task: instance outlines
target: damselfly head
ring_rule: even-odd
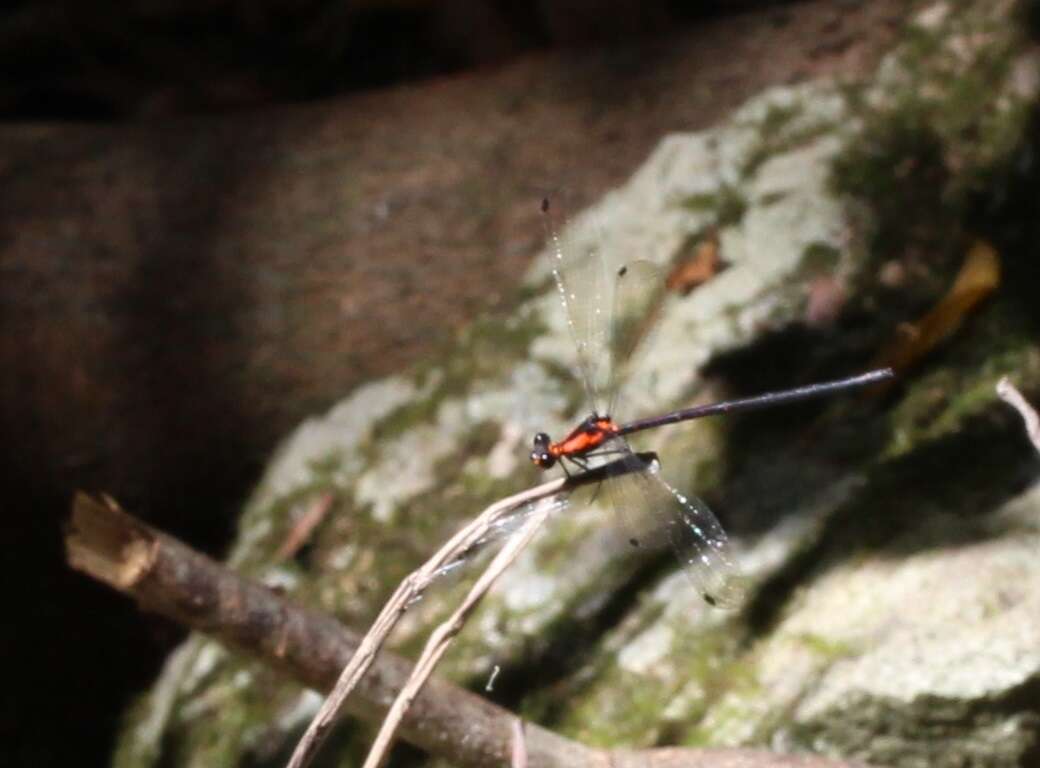
[[[535,434],[533,441],[533,449],[530,455],[531,460],[534,464],[543,469],[548,469],[554,466],[556,462],[556,458],[549,449],[551,442],[549,435],[543,432]]]

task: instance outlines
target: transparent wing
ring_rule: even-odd
[[[657,266],[646,260],[619,262],[607,258],[601,249],[579,239],[572,227],[562,236],[558,233],[550,208],[545,208],[545,222],[553,260],[553,273],[572,337],[576,346],[579,365],[591,411],[602,415],[613,413],[619,388],[624,378],[624,369],[635,347],[653,322],[655,309],[663,291],[664,282]]]
[[[627,375],[634,351],[646,337],[655,324],[665,285],[660,269],[655,263],[645,260],[636,260],[620,266],[615,270],[614,279],[610,334],[610,373],[604,393],[608,414],[616,416],[619,412],[619,393]]]
[[[578,363],[591,412],[604,413],[608,403],[604,392],[610,378],[610,312],[612,293],[606,265],[599,250],[582,247],[572,239],[560,237],[547,201],[543,205],[544,219],[552,256],[553,274],[569,328],[576,347]]]
[[[634,471],[609,479],[603,485],[634,546],[660,547],[667,541],[675,553],[682,568],[705,601],[712,606],[735,608],[743,603],[744,590],[729,550],[728,539],[721,525],[705,503],[698,498],[682,495],[659,477],[659,465],[656,461],[645,470],[641,460],[628,451]],[[618,438],[609,444],[611,450],[624,450],[613,444],[625,442]]]
[[[503,542],[514,534],[530,517],[539,507],[540,502],[531,502],[506,513],[492,523],[483,537],[472,546],[436,571],[431,585],[442,584],[450,576],[465,572],[470,564],[482,559],[495,549],[496,545]],[[568,496],[560,495],[551,500],[552,508],[550,514],[557,514],[568,506]]]

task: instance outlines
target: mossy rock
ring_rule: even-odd
[[[913,322],[948,291],[972,237],[989,236],[1003,260],[1005,283],[885,395],[813,404],[721,422],[699,422],[648,436],[674,485],[697,487],[725,520],[750,586],[750,602],[736,614],[710,610],[660,553],[632,553],[604,522],[604,505],[574,506],[503,576],[441,669],[459,683],[482,687],[494,666],[502,669],[498,694],[527,716],[591,743],[763,745],[902,765],[1026,766],[1040,745],[1040,590],[1038,465],[1016,419],[992,392],[998,377],[1011,374],[1031,396],[1040,395],[1034,268],[1038,229],[1020,221],[1038,174],[1020,167],[1030,150],[1036,62],[1009,3],[953,1],[925,7],[872,79],[856,83],[815,82],[765,91],[709,132],[667,137],[628,182],[574,220],[564,235],[567,248],[620,264],[634,253],[664,266],[709,228],[716,228],[727,269],[686,297],[666,296],[631,377],[626,401],[633,416],[751,389],[783,386],[865,368],[902,323]],[[481,322],[426,370],[364,386],[328,414],[302,425],[277,454],[242,517],[231,564],[359,627],[372,617],[395,583],[456,526],[494,499],[536,481],[525,447],[536,428],[559,434],[582,412],[581,389],[565,374],[573,362],[571,342],[544,259],[528,275],[527,299],[511,319]],[[278,765],[319,699],[194,637],[179,650],[124,729],[118,765]],[[396,644],[410,653],[465,585],[456,581],[433,591],[408,616]],[[304,549],[282,563],[275,556],[295,522],[324,493],[334,504]],[[323,755],[328,765],[353,765],[365,732],[350,728]],[[822,277],[841,290],[837,312],[820,322],[810,310]]]

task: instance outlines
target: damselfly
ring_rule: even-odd
[[[548,469],[558,464],[570,475],[571,469],[586,471],[604,461],[622,467],[601,484],[635,547],[662,536],[671,545],[682,567],[706,602],[713,606],[735,607],[742,601],[742,590],[724,530],[707,505],[697,497],[682,494],[661,479],[657,458],[634,453],[626,437],[645,430],[718,414],[755,410],[841,392],[892,378],[891,369],[876,370],[856,376],[752,397],[697,406],[628,422],[618,421],[614,415],[622,377],[621,372],[638,342],[664,281],[653,262],[639,260],[609,268],[598,258],[579,263],[564,251],[550,216],[548,199],[541,202],[553,259],[553,275],[577,352],[577,360],[590,414],[558,442],[542,431],[534,436],[530,458],[539,468]]]

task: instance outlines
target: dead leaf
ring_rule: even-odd
[[[668,290],[685,296],[697,287],[707,282],[726,267],[721,259],[718,233],[715,228],[710,228],[695,246],[691,257],[676,266],[668,276],[666,284]]]
[[[893,339],[877,358],[876,363],[879,367],[890,366],[898,373],[904,371],[916,363],[939,344],[958,330],[966,316],[972,311],[1000,285],[1001,267],[999,256],[993,246],[983,240],[977,240],[969,250],[953,285],[943,298],[923,317],[914,323],[902,323],[897,338]]]

